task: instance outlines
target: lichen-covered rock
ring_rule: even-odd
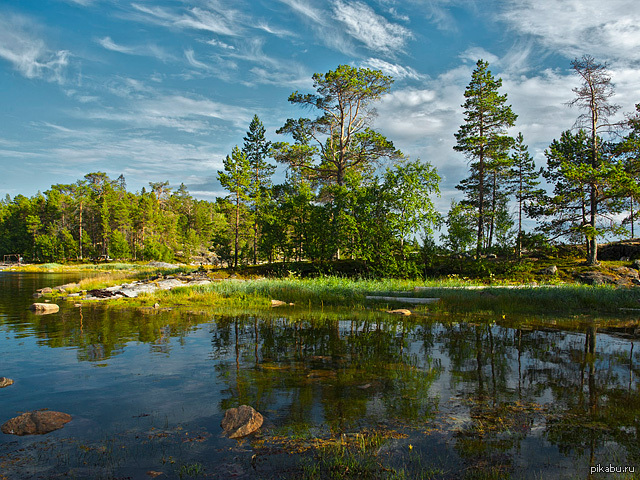
[[[253,408],[247,405],[241,405],[240,407],[227,410],[221,424],[225,435],[230,438],[240,438],[252,433],[261,427],[263,422],[263,416]]]
[[[68,414],[60,412],[44,410],[27,412],[4,423],[0,429],[3,433],[21,436],[28,435],[39,435],[48,433],[61,428],[73,418]]]
[[[13,380],[5,377],[0,377],[0,388],[3,388],[11,385],[15,382]]]
[[[33,303],[30,308],[32,310],[37,314],[48,314],[55,313],[59,311],[59,306],[54,303]]]

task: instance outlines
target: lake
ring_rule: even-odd
[[[268,311],[221,311],[105,308],[103,303],[77,305],[61,299],[59,314],[38,316],[28,310],[35,289],[78,280],[73,276],[0,272],[0,374],[16,382],[0,391],[0,424],[24,411],[47,409],[69,413],[74,419],[63,428],[43,436],[0,435],[0,479],[87,478],[123,479],[174,478],[419,478],[447,479],[640,478],[640,352],[637,317],[609,318],[536,316],[510,318],[494,315],[431,315],[400,317],[373,311],[275,309]],[[239,441],[223,438],[220,423],[227,408],[250,404],[266,417],[260,432]],[[635,468],[635,474],[607,475],[604,468]]]

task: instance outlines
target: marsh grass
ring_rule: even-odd
[[[542,287],[504,288],[487,287],[480,289],[467,289],[467,281],[451,280],[444,282],[425,282],[389,279],[385,280],[359,280],[334,277],[324,277],[311,279],[263,279],[243,281],[224,281],[188,288],[181,288],[154,293],[144,298],[148,301],[157,300],[163,305],[189,305],[230,306],[268,308],[272,299],[294,304],[296,308],[316,309],[331,306],[337,306],[354,310],[370,309],[379,310],[402,307],[424,314],[432,312],[495,314],[559,314],[563,315],[605,313],[621,315],[620,308],[640,308],[640,290],[600,286],[567,285]],[[439,302],[431,305],[407,305],[400,302],[366,300],[366,295],[376,295],[441,298]],[[429,286],[429,290],[413,291],[415,286]]]

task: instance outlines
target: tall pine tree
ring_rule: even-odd
[[[234,203],[235,216],[234,239],[234,267],[238,266],[239,239],[240,225],[240,210],[249,198],[252,174],[246,154],[236,145],[233,149],[230,157],[228,154],[223,163],[224,167],[224,171],[218,171],[218,179],[223,187],[230,192],[229,199]]]
[[[498,90],[502,85],[501,78],[496,80],[488,69],[488,63],[479,59],[471,80],[464,94],[466,100],[463,105],[465,122],[455,135],[457,142],[453,149],[463,153],[470,159],[470,176],[456,187],[466,193],[466,203],[473,206],[476,211],[477,225],[476,252],[478,256],[484,251],[486,236],[491,238],[492,232],[488,235],[484,232],[488,221],[492,223],[495,206],[499,203],[498,180],[508,162],[508,151],[513,142],[512,138],[506,134],[506,129],[514,125],[517,115],[513,113],[511,106],[506,104],[507,96],[499,94]]]
[[[257,265],[257,251],[259,232],[260,219],[265,202],[268,201],[268,192],[271,185],[271,177],[274,173],[276,168],[274,165],[270,164],[266,160],[269,154],[271,143],[265,139],[265,128],[257,115],[254,116],[249,126],[248,134],[243,138],[244,142],[242,151],[245,153],[251,172],[251,177],[249,193],[253,215],[253,263]]]
[[[541,184],[539,179],[540,173],[536,169],[534,160],[529,154],[527,145],[524,144],[524,139],[521,131],[516,138],[511,158],[512,162],[509,185],[518,206],[518,222],[517,243],[516,248],[518,256],[521,256],[522,246],[522,222],[523,214],[531,203],[543,193],[543,190],[536,188]]]

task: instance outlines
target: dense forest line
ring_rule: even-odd
[[[230,195],[212,202],[194,199],[184,185],[172,189],[167,181],[154,183],[138,192],[128,192],[124,176],[113,179],[101,171],[88,174],[73,184],[58,184],[30,198],[20,195],[0,201],[0,255],[18,254],[26,261],[84,260],[105,257],[132,260],[199,261],[212,260],[231,266],[275,261],[357,259],[372,265],[380,275],[418,275],[426,258],[438,249],[458,254],[471,251],[479,256],[492,252],[520,256],[523,249],[557,240],[585,244],[588,264],[597,263],[597,238],[607,235],[634,237],[635,206],[640,198],[638,175],[640,167],[640,103],[626,121],[613,125],[609,119],[620,107],[610,102],[614,88],[605,66],[587,55],[571,63],[579,81],[572,104],[581,110],[574,127],[564,132],[546,148],[546,165],[538,169],[530,156],[523,135],[509,136],[518,119],[501,90],[502,80],[494,78],[486,62],[479,60],[464,95],[464,122],[457,131],[455,150],[469,158],[469,176],[457,185],[464,198],[453,201],[446,216],[436,212],[432,198],[439,193],[440,178],[431,163],[407,158],[390,140],[372,128],[375,102],[392,87],[393,79],[376,70],[341,65],[334,71],[313,76],[315,93],[292,93],[288,101],[317,113],[315,118],[289,119],[276,133],[290,136],[293,141],[270,143],[258,115],[249,125],[242,147],[236,146],[226,158],[217,178]],[[271,160],[286,166],[286,181],[274,185],[272,180],[276,167]],[[536,230],[525,233],[521,225],[526,217],[537,221]],[[433,231],[444,227],[440,245],[435,246]],[[551,191],[540,188],[543,178]]]

